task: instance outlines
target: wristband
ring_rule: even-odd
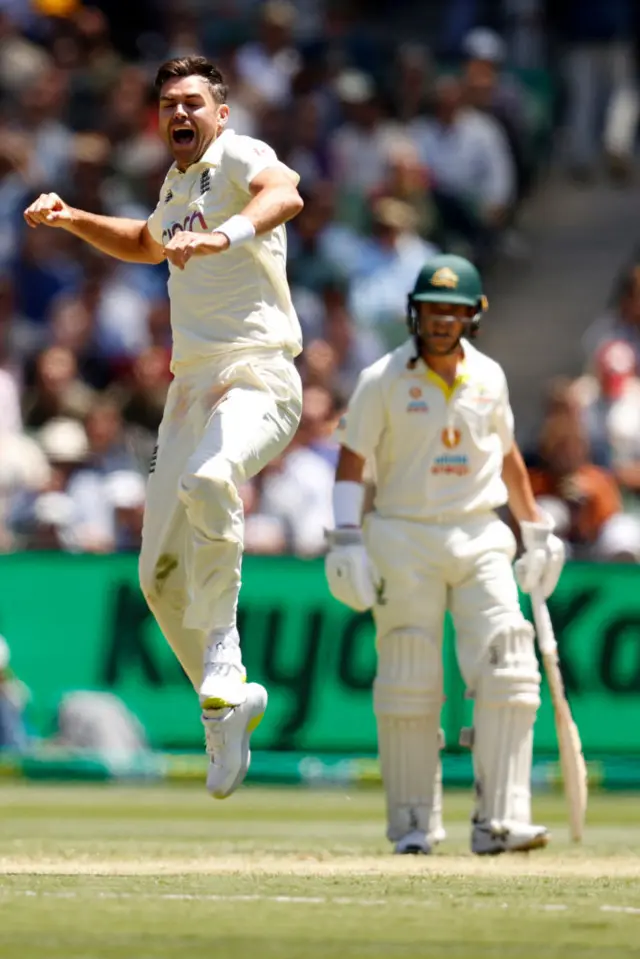
[[[336,481],[333,490],[333,502],[334,520],[336,528],[345,527],[360,527],[361,523],[365,491],[362,483],[350,481]]]
[[[213,231],[223,233],[229,240],[230,247],[238,246],[254,238],[256,234],[255,227],[248,217],[239,214],[231,217]]]

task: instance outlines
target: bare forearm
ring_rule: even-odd
[[[283,184],[262,190],[253,197],[242,211],[242,215],[246,217],[253,223],[257,235],[266,233],[291,219],[299,213],[303,206],[303,202],[296,189]]]
[[[72,208],[70,223],[65,229],[102,252],[124,261],[144,263],[159,263],[163,256],[155,254],[145,243],[146,221],[99,215]]]
[[[539,521],[540,515],[532,489],[527,470],[518,447],[514,444],[510,452],[504,457],[502,473],[502,477],[508,492],[508,503],[512,514],[518,522],[526,521],[533,522]]]
[[[341,446],[340,449],[335,478],[336,482],[354,482],[359,483],[363,482],[363,478],[365,462],[363,458],[346,446]]]

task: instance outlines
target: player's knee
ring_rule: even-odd
[[[440,640],[421,630],[408,628],[393,630],[378,640],[378,664],[374,687],[374,710],[377,715],[405,717],[439,714],[443,700],[443,683]]]
[[[186,469],[180,477],[178,487],[178,496],[186,508],[190,521],[197,523],[205,517],[209,523],[217,516],[223,517],[235,503],[238,496],[233,466],[225,457],[217,457],[206,463],[204,467],[194,471]]]
[[[491,639],[480,662],[473,692],[477,702],[487,706],[519,705],[535,712],[540,704],[540,696],[539,692],[541,679],[535,654],[533,629],[529,623],[523,620],[521,625],[501,629]]]

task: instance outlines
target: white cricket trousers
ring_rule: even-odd
[[[158,438],[157,456],[148,483],[139,568],[141,588],[159,626],[197,691],[201,682],[204,651],[213,630],[232,631],[235,627],[241,578],[244,523],[243,508],[238,489],[285,449],[296,432],[301,413],[302,385],[291,355],[277,350],[237,352],[226,358],[210,360],[177,372],[170,387]]]
[[[450,610],[455,626],[457,659],[469,695],[474,697],[473,755],[476,796],[475,819],[479,822],[530,822],[530,772],[535,715],[539,702],[539,675],[533,644],[533,631],[521,613],[511,565],[516,545],[512,532],[493,512],[469,517],[460,516],[447,523],[410,522],[369,515],[365,529],[367,549],[381,579],[373,614],[376,624],[377,666],[373,692],[381,767],[387,802],[387,837],[395,843],[416,830],[429,834],[437,806],[438,734],[443,697],[442,635],[445,610]]]
[[[516,544],[512,531],[492,512],[461,518],[455,523],[426,523],[382,518],[373,512],[364,520],[367,551],[384,582],[383,601],[373,608],[378,646],[397,631],[414,630],[441,645],[445,612],[450,609],[456,633],[456,650],[461,672],[466,685],[471,690],[475,689],[480,664],[493,637],[504,630],[524,624],[512,567]]]

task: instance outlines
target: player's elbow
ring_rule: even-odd
[[[145,223],[141,228],[138,237],[139,256],[137,257],[138,261],[151,265],[156,265],[163,261],[165,257],[162,245],[155,241],[150,232],[147,225]]]
[[[294,186],[289,192],[289,196],[287,199],[287,218],[290,219],[298,215],[304,207],[304,201],[296,188]]]

